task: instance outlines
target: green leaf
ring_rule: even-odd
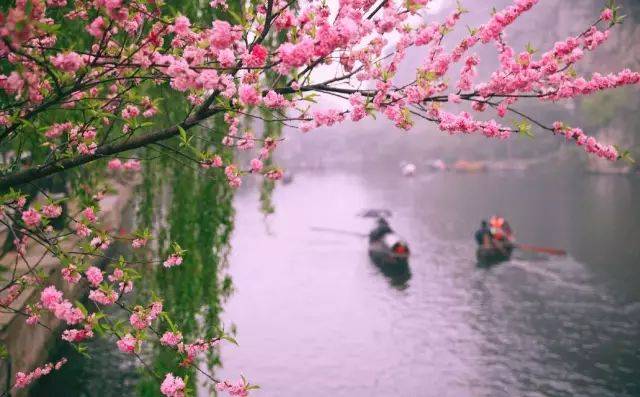
[[[524,120],[520,120],[522,121],[516,123],[515,125],[517,130],[519,134],[530,138],[533,138],[534,136],[532,132],[532,127],[531,125],[528,121]]]
[[[224,334],[226,335],[221,336],[222,339],[226,340],[231,343],[237,346],[239,346],[239,345],[235,338],[231,337],[231,336]]]
[[[178,125],[177,128],[179,131],[180,136],[182,140],[186,142],[187,140],[187,135],[186,131],[182,126]]]
[[[87,310],[81,302],[77,301],[75,301],[76,306],[78,307],[80,311],[84,314],[85,318],[88,314],[88,312]]]
[[[166,312],[162,312],[161,315],[163,318],[168,324],[172,332],[177,332],[177,329]]]
[[[526,48],[525,46],[527,52],[530,54],[533,54],[537,52],[537,49],[529,42],[528,44],[527,42]]]
[[[228,13],[232,16],[233,20],[238,24],[243,25],[244,23],[244,22],[241,16],[240,17],[237,13],[230,9],[227,9]]]

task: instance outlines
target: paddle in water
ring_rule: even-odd
[[[535,246],[533,245],[517,243],[518,244],[514,244],[514,247],[524,251],[534,252],[539,253],[543,253],[551,255],[565,256],[568,253],[564,250],[555,248]]]
[[[352,231],[333,228],[319,227],[312,226],[310,230],[321,232],[326,232],[339,234],[355,236],[360,237],[368,237],[368,235],[369,234]]]

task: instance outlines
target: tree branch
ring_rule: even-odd
[[[140,135],[132,138],[124,142],[109,144],[99,147],[94,154],[83,155],[68,159],[63,160],[57,163],[51,163],[32,168],[27,169],[4,176],[0,177],[0,192],[6,191],[10,188],[14,188],[20,185],[66,170],[116,154],[141,147],[171,138],[179,134],[178,126],[173,126],[165,129]],[[186,130],[194,126],[198,123],[218,112],[218,109],[207,109],[202,112],[197,113],[183,122],[179,126]]]

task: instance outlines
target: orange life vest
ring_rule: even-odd
[[[503,229],[504,222],[505,222],[504,218],[495,216],[492,216],[489,221],[490,230],[491,230],[492,237],[498,240],[503,240],[505,237],[505,233]]]

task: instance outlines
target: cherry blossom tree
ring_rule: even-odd
[[[189,393],[189,381],[173,373],[155,374],[139,354],[144,344],[155,344],[175,353],[177,364],[193,368],[216,383],[217,390],[244,397],[254,386],[243,379],[238,382],[218,380],[199,367],[198,356],[231,337],[221,330],[215,337],[186,340],[164,310],[161,295],[144,305],[129,306],[123,298],[133,290],[140,264],[164,267],[168,273],[182,264],[185,252],[176,241],[162,259],[140,256],[105,258],[106,249],[115,241],[128,241],[134,252],[144,250],[156,236],[142,230],[122,237],[99,220],[101,200],[112,178],[137,173],[149,159],[140,159],[138,148],[153,148],[169,152],[185,166],[199,167],[202,177],[238,187],[246,175],[257,175],[274,182],[284,175],[270,160],[277,147],[287,145],[275,134],[255,135],[249,121],[254,118],[264,125],[287,125],[305,132],[350,120],[356,122],[376,115],[391,120],[399,129],[410,130],[417,119],[426,120],[447,134],[478,134],[503,140],[515,134],[550,133],[584,148],[587,153],[614,161],[628,157],[628,153],[560,120],[548,126],[518,108],[518,104],[533,101],[553,103],[640,82],[640,74],[624,68],[618,73],[581,76],[574,66],[609,38],[610,30],[623,19],[613,1],[609,1],[591,25],[543,50],[516,50],[509,45],[505,30],[540,1],[518,0],[488,16],[485,23],[468,29],[460,41],[449,40],[466,11],[461,4],[441,22],[428,15],[429,0],[340,0],[336,2],[283,0],[211,1],[203,12],[199,1],[166,3],[161,0],[14,0],[0,7],[0,149],[4,158],[0,175],[1,222],[12,238],[5,254],[14,259],[14,269],[3,276],[0,307],[20,313],[33,327],[42,326],[41,317],[47,311],[67,325],[61,337],[73,345],[92,338],[97,329],[117,339],[116,347],[124,354],[134,355],[157,378],[159,391],[166,396],[183,396]],[[66,298],[62,290],[37,271],[40,261],[30,262],[26,253],[31,245],[43,247],[46,255],[58,258],[61,277],[68,284],[85,283],[89,288],[90,311]],[[487,78],[481,79],[476,69],[482,61],[473,50],[486,45],[495,47],[499,64]],[[64,365],[64,361],[18,372],[12,387],[20,388]],[[62,188],[62,196],[53,194],[52,179],[58,176],[87,178],[90,182]],[[421,55],[421,63],[410,76],[400,76],[398,70],[410,50]],[[40,290],[40,299],[17,309],[11,305],[28,287]],[[170,119],[158,113],[164,100],[183,110],[179,119]],[[116,323],[103,308],[116,306],[130,318],[127,324]],[[317,105],[317,98],[329,96],[342,100],[340,107]],[[235,160],[234,151],[253,153],[245,164]],[[108,260],[105,270],[90,264],[97,256]],[[66,211],[66,203],[74,202],[79,211]],[[24,261],[26,271],[16,271]]]

